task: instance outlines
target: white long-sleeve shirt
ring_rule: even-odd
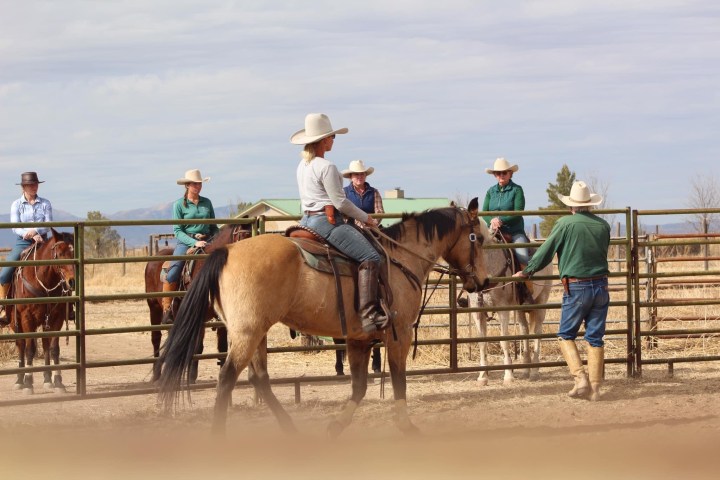
[[[307,164],[304,159],[300,161],[297,170],[297,179],[302,211],[320,211],[327,205],[333,205],[344,215],[359,220],[363,223],[367,222],[368,214],[361,210],[346,198],[342,183],[342,176],[335,165],[322,157],[316,157]]]

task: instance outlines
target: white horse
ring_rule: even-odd
[[[502,307],[519,305],[515,291],[520,285],[515,282],[493,284],[482,292],[469,295],[470,307],[482,306],[489,307],[495,306]],[[485,265],[492,283],[492,277],[509,277],[513,275],[515,258],[510,249],[484,248]],[[545,309],[536,309],[532,310],[514,310],[517,322],[520,326],[522,335],[528,335],[531,330],[533,334],[541,334],[545,315]],[[546,303],[552,286],[552,281],[531,279],[534,305]],[[532,356],[530,352],[530,341],[526,339],[521,341],[522,363],[538,363],[540,356],[540,339],[533,339],[532,344]],[[487,337],[488,311],[472,312],[472,317],[478,329],[480,337]],[[506,337],[509,333],[510,310],[496,311],[500,323],[501,335]],[[535,380],[539,378],[538,368],[519,370],[517,377]],[[512,358],[510,354],[508,341],[500,341],[503,354],[503,365],[512,365]],[[479,342],[480,366],[487,366],[486,342]],[[481,371],[477,380],[481,385],[488,385],[488,371]],[[506,369],[504,375],[504,383],[510,383],[514,380],[513,369]],[[552,274],[552,263],[535,274],[543,276]],[[503,242],[495,235],[494,243]]]

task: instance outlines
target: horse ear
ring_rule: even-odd
[[[467,208],[470,213],[473,217],[477,215],[479,208],[479,204],[478,197],[474,197],[469,203]]]
[[[450,201],[450,205],[451,207],[455,207],[457,206],[455,201],[453,200]]]

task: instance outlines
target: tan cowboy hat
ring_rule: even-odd
[[[365,167],[365,166],[362,160],[355,160],[350,162],[348,169],[342,171],[342,176],[345,178],[350,178],[353,173],[364,173],[369,176],[374,172],[374,167]]]
[[[334,131],[327,115],[319,113],[309,113],[305,119],[305,128],[293,134],[290,139],[291,143],[299,145],[305,145],[313,143],[335,134],[344,134],[348,132],[348,128],[342,128]]]
[[[603,200],[602,196],[590,192],[590,190],[584,181],[576,181],[572,186],[569,196],[560,195],[560,199],[566,206],[594,206],[600,204]]]
[[[210,177],[203,178],[200,172],[201,171],[197,169],[193,169],[185,172],[184,178],[178,179],[177,182],[178,185],[184,185],[190,183],[195,183],[206,182],[210,180]]]
[[[25,172],[21,174],[21,183],[15,184],[18,185],[28,185],[33,184],[44,183],[44,181],[39,181],[38,177],[36,172]]]
[[[485,169],[486,173],[493,174],[498,171],[508,171],[517,172],[520,168],[516,165],[512,165],[503,157],[498,157],[495,161],[492,169],[488,168]]]

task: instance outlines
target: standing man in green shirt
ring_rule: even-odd
[[[604,337],[609,303],[607,254],[610,242],[610,226],[606,221],[590,212],[590,207],[602,203],[602,196],[590,192],[585,182],[577,181],[573,185],[569,196],[561,196],[560,200],[571,209],[572,215],[560,218],[543,244],[537,250],[525,269],[513,276],[528,278],[551,262],[557,252],[559,273],[564,289],[558,338],[562,354],[575,380],[575,385],[568,395],[574,398],[588,398],[592,401],[599,400],[604,366]],[[585,322],[585,339],[588,343],[588,374],[584,368],[575,341],[579,328]]]

